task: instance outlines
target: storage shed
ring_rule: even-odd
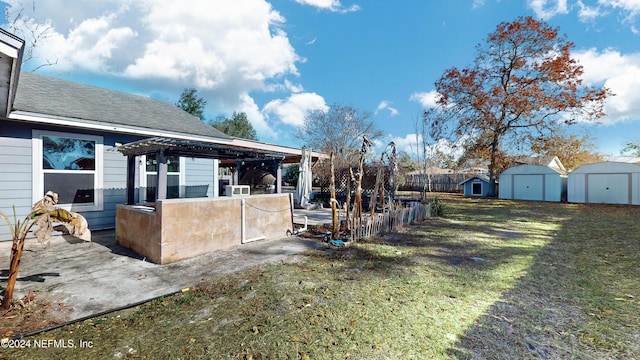
[[[518,165],[503,171],[499,177],[500,186],[499,193],[499,198],[503,199],[522,200],[545,201],[553,201],[558,202],[562,200],[562,195],[566,194],[567,178],[557,170],[548,166],[540,165]]]
[[[488,196],[489,190],[489,177],[484,175],[476,175],[460,183],[461,186],[463,186],[464,196]]]
[[[616,162],[600,162],[580,166],[569,174],[568,179],[568,201],[576,203],[634,204],[635,205],[640,205],[640,166],[632,163]]]

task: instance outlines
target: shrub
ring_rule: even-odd
[[[443,215],[445,206],[444,205],[444,201],[437,197],[436,197],[427,202],[430,204],[430,210],[431,216],[438,216],[438,217]]]

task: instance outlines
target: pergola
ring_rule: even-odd
[[[227,164],[236,164],[254,162],[260,162],[271,165],[271,169],[276,173],[276,194],[281,192],[281,165],[287,158],[296,157],[295,155],[269,150],[236,146],[229,143],[225,144],[200,141],[154,137],[125,144],[118,147],[118,151],[127,157],[127,166],[126,205],[133,205],[135,201],[135,157],[144,155],[154,157],[158,163],[156,191],[156,200],[167,199],[167,180],[168,160],[169,156],[175,156],[216,159]]]

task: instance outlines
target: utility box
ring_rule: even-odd
[[[250,194],[250,186],[248,185],[228,185],[226,186],[225,187],[225,191],[224,195],[227,196],[233,197],[244,196],[249,196]]]

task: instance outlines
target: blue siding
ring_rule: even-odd
[[[15,206],[17,219],[21,220],[31,212],[32,203],[31,199],[32,189],[31,185],[32,181],[32,166],[31,137],[20,137],[20,129],[15,129],[0,121],[0,125],[4,131],[0,137],[0,168],[2,172],[2,176],[0,180],[0,210],[13,221],[13,206]],[[10,230],[4,221],[0,221],[0,240],[11,240],[11,235]]]
[[[115,212],[116,204],[123,204],[126,200],[126,157],[115,150],[115,142],[126,143],[141,139],[141,137],[118,134],[98,132],[82,132],[68,128],[40,125],[35,126],[19,122],[0,120],[0,128],[2,132],[0,139],[0,167],[2,174],[0,181],[0,210],[13,220],[13,211],[11,207],[15,206],[17,218],[21,220],[29,213],[33,204],[32,193],[32,129],[94,135],[103,137],[103,187],[102,191],[103,203],[103,211],[84,211],[80,213],[88,220],[90,230],[110,229],[115,227]],[[11,239],[9,228],[1,220],[0,225],[0,241]]]
[[[210,159],[192,158],[185,158],[185,197],[213,197],[214,165],[214,160]]]
[[[103,187],[102,191],[103,201],[103,211],[98,211],[82,212],[82,214],[87,220],[92,230],[107,229],[115,228],[115,209],[117,204],[122,204],[126,202],[126,165],[127,160],[125,156],[115,150],[112,145],[107,145],[106,138],[103,153]]]
[[[488,196],[489,188],[489,184],[486,180],[476,177],[472,177],[474,178],[469,179],[464,182],[464,196],[478,196],[483,197]],[[475,186],[481,186],[480,193],[473,193],[474,184],[480,184]]]
[[[116,205],[126,203],[126,177],[127,159],[115,149],[115,142],[126,143],[142,139],[141,137],[96,131],[90,132],[83,132],[76,129],[42,125],[36,125],[19,122],[0,120],[0,128],[2,132],[0,136],[0,168],[2,172],[0,179],[0,210],[13,219],[12,205],[16,207],[18,219],[22,220],[30,211],[34,201],[33,197],[32,136],[32,130],[54,131],[73,134],[74,133],[102,136],[103,140],[103,166],[102,170],[103,188],[101,192],[103,207],[102,211],[79,211],[87,220],[91,230],[111,229],[115,227],[115,221]],[[213,197],[214,191],[214,159],[185,158],[185,197]],[[11,240],[10,229],[2,222],[0,226],[0,241]],[[139,184],[139,170],[136,166],[136,183]]]

